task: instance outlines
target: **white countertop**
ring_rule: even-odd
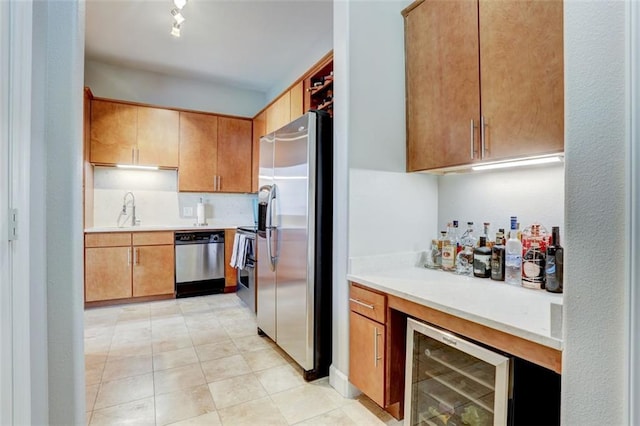
[[[489,279],[460,276],[450,272],[431,270],[421,267],[413,254],[412,261],[390,262],[386,259],[373,257],[363,262],[363,258],[354,258],[350,260],[351,267],[347,279],[386,293],[477,323],[562,351],[561,328],[561,315],[555,315],[552,323],[552,303],[561,306],[563,302],[562,294],[556,294],[541,290],[535,290],[510,285]]]
[[[144,225],[119,227],[115,226],[85,228],[84,232],[87,233],[121,232],[133,232],[156,231],[202,231],[226,229],[235,229],[240,226],[250,226],[253,224],[242,224],[214,221],[208,221],[207,225],[203,226],[196,226],[192,224],[159,225]]]

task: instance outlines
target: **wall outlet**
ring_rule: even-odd
[[[193,207],[183,207],[183,216],[188,217],[194,216],[193,215]]]

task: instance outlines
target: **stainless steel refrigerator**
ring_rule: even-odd
[[[260,139],[257,250],[257,314],[258,332],[268,336],[303,368],[305,380],[310,380],[327,375],[331,360],[332,212],[332,118],[324,111],[310,111],[284,127]]]

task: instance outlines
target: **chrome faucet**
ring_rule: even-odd
[[[131,218],[131,226],[135,226],[139,224],[139,222],[136,218],[136,214],[135,197],[133,193],[129,191],[129,192],[125,193],[123,200],[122,212],[123,216],[127,214],[127,198],[130,194],[131,200],[132,211]]]

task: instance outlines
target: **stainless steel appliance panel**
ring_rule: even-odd
[[[224,278],[224,243],[198,243],[192,244],[176,245],[175,253],[176,271],[176,283],[210,280],[220,278]]]
[[[310,331],[314,319],[309,313],[313,311],[309,292],[307,260],[307,234],[305,229],[285,229],[280,232],[280,254],[277,269],[277,278],[276,295],[277,303],[276,312],[277,344],[305,369],[309,370],[313,368],[313,335]]]
[[[276,328],[276,273],[271,267],[271,260],[268,254],[266,232],[259,230],[256,237],[258,258],[257,263],[257,325],[265,334],[275,341],[277,339]]]
[[[248,244],[246,259],[244,268],[237,270],[237,296],[254,312],[256,312],[256,279],[255,277],[257,264],[256,255],[256,235],[255,231],[246,231],[238,228],[237,233],[244,236],[249,240]]]
[[[314,179],[310,179],[310,174],[315,163],[315,132],[311,129],[310,122],[315,123],[315,115],[301,117],[275,133],[274,162],[274,183],[278,186],[277,203],[277,222],[279,227],[276,299],[276,325],[278,333],[277,344],[305,369],[312,369],[314,365],[313,340],[314,315],[313,302],[313,274],[314,256],[313,237],[309,235],[313,227],[313,199],[315,195]]]

